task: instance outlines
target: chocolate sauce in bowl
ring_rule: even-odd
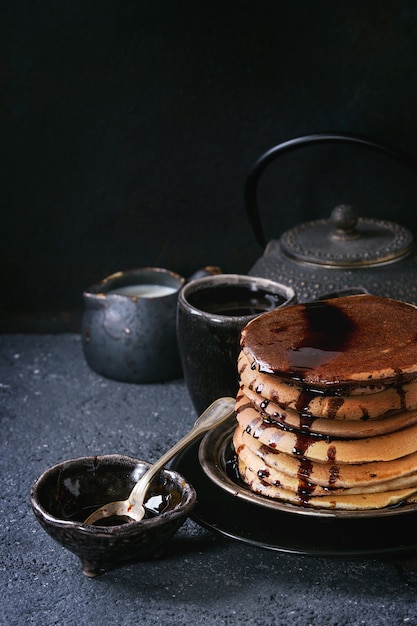
[[[92,525],[103,526],[107,527],[123,525],[129,523],[133,522],[134,520],[128,516],[113,515],[108,517],[100,519],[100,520]]]

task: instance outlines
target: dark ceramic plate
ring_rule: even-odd
[[[415,507],[405,507],[401,509],[391,509],[397,514],[370,516],[331,516],[326,513],[321,515],[295,514],[281,507],[263,506],[257,501],[237,495],[242,487],[234,482],[234,490],[220,486],[209,477],[201,466],[199,459],[200,440],[190,445],[172,462],[172,467],[189,481],[197,491],[197,502],[190,517],[202,526],[222,535],[245,543],[280,552],[315,556],[348,557],[397,556],[417,553],[417,511]],[[229,421],[211,432],[203,441],[218,441],[216,448],[225,459],[227,455],[225,446],[229,442],[233,423]]]

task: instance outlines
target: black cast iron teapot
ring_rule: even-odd
[[[295,289],[299,302],[313,300],[330,294],[366,292],[381,296],[394,298],[417,304],[417,252],[412,234],[408,229],[390,221],[358,217],[349,205],[336,206],[328,219],[320,219],[303,223],[284,232],[279,239],[266,242],[261,222],[257,201],[257,189],[260,178],[267,166],[278,157],[291,151],[314,144],[335,143],[347,143],[359,145],[385,154],[417,172],[417,161],[408,154],[372,139],[358,135],[331,133],[321,133],[291,139],[270,149],[258,159],[247,177],[245,189],[245,208],[256,238],[265,252],[248,273],[291,285]]]

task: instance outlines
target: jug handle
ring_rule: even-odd
[[[258,242],[265,249],[266,241],[260,217],[257,199],[257,189],[260,178],[267,166],[279,156],[297,149],[314,144],[339,143],[348,143],[360,145],[385,154],[404,164],[412,170],[417,173],[417,160],[412,156],[396,148],[362,135],[337,133],[317,133],[293,138],[273,147],[266,152],[257,160],[247,176],[244,192],[245,209],[249,221]]]

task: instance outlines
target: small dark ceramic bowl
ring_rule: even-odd
[[[45,471],[31,487],[31,502],[34,513],[40,524],[51,537],[80,558],[84,574],[91,577],[126,562],[138,560],[158,554],[163,546],[174,534],[184,522],[196,501],[195,490],[183,477],[174,471],[164,470],[157,474],[151,482],[144,505],[148,515],[141,521],[110,526],[86,525],[83,522],[93,510],[108,502],[127,498],[134,485],[149,466],[147,462],[120,455],[107,455],[96,457],[84,457],[63,462]]]

